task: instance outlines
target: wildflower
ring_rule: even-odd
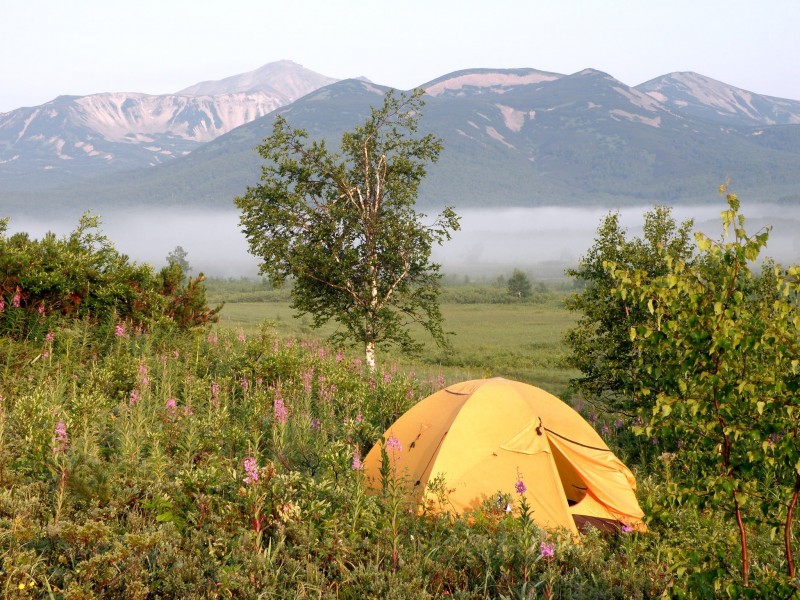
[[[218,343],[218,337],[216,333],[214,332],[210,332],[207,337],[207,342],[215,347]]]
[[[622,428],[625,424],[625,423],[624,419],[616,419],[614,422],[614,427],[618,429]]]
[[[385,373],[383,376],[383,383],[386,384],[390,383],[392,379],[392,374],[390,373]]]
[[[319,418],[313,418],[311,421],[310,426],[311,430],[316,431],[320,430],[321,426],[321,422]]]
[[[355,419],[355,423],[357,424],[361,424],[363,420],[363,416],[361,412],[359,411],[356,416]]]
[[[55,445],[53,448],[53,452],[57,454],[67,450],[69,443],[69,439],[65,422],[63,420],[58,422],[54,430],[55,436]]]
[[[37,310],[40,315],[44,315],[45,313],[45,308],[43,304],[40,304],[37,309]]]
[[[551,543],[541,542],[540,547],[540,555],[542,558],[551,559],[554,555],[554,544]]]
[[[259,480],[259,475],[257,462],[254,457],[249,457],[244,459],[244,469],[246,475],[244,479],[245,483],[249,485],[254,483]]]
[[[124,337],[126,333],[125,327],[125,323],[120,323],[116,325],[115,330],[115,336],[118,337]]]
[[[523,495],[527,490],[527,488],[523,480],[521,478],[515,483],[514,487],[516,492],[520,495]]]
[[[247,379],[243,378],[240,382],[240,384],[244,392],[247,392],[249,388],[249,383]]]
[[[288,412],[284,403],[281,396],[278,394],[276,396],[273,404],[274,416],[277,422],[283,425],[287,422],[288,416]]]
[[[12,302],[12,306],[19,309],[21,301],[21,297],[19,291],[17,291],[13,297]]]
[[[633,527],[630,525],[626,523],[627,524],[623,524],[621,529],[623,533],[629,533],[633,531]]]
[[[135,405],[138,401],[140,397],[138,391],[136,390],[132,390],[130,394],[130,398],[129,402],[131,406]]]
[[[335,358],[337,363],[338,363],[342,362],[343,358],[343,354],[341,351],[337,351]]]
[[[438,387],[443,388],[444,388],[446,384],[444,376],[440,373],[437,377],[437,383]]]
[[[4,312],[5,310],[5,302],[3,298],[0,298],[0,313]]]
[[[301,375],[302,383],[304,390],[307,395],[310,395],[312,391],[313,378],[314,374],[314,367],[312,366],[307,370],[302,372]]]
[[[608,437],[609,436],[611,431],[609,426],[606,424],[604,424],[601,429],[601,433],[604,437]]]
[[[45,337],[46,341],[50,342],[54,341],[55,337],[55,334],[51,331],[49,331],[46,335]]]
[[[393,435],[388,439],[386,440],[385,447],[387,450],[391,450],[394,452],[400,453],[402,450],[402,446],[399,440]]]
[[[186,417],[193,416],[193,414],[194,414],[192,409],[191,406],[188,405],[184,407],[184,416],[188,416]]]
[[[220,387],[218,383],[214,382],[211,385],[211,399],[213,404],[219,404],[219,399]]]
[[[362,463],[360,450],[357,447],[353,455],[352,462],[352,466],[351,464],[353,470],[359,470],[363,468],[363,463]]]
[[[246,337],[244,333],[243,329],[239,328],[238,331],[237,337],[238,341],[242,343],[246,341]]]
[[[167,411],[170,415],[174,415],[176,411],[177,407],[176,399],[172,398],[168,398],[166,402],[165,407]]]

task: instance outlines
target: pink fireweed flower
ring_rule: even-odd
[[[288,412],[283,400],[281,396],[277,395],[275,399],[273,404],[274,416],[275,420],[282,425],[286,423],[288,418]]]
[[[240,384],[244,392],[248,392],[250,385],[247,379],[243,378],[240,382]]]
[[[244,333],[243,329],[239,328],[237,333],[237,337],[238,341],[242,343],[246,341],[246,337]]]
[[[342,352],[341,351],[337,351],[335,358],[336,362],[338,363],[342,362],[342,361],[344,357]]]
[[[259,471],[257,463],[256,458],[252,457],[244,458],[243,465],[244,463],[245,476],[244,481],[248,486],[258,481],[259,477]]]
[[[167,411],[170,415],[174,415],[177,409],[177,403],[175,399],[176,398],[168,398],[165,404],[165,407]]]
[[[388,439],[386,440],[385,444],[385,448],[388,450],[399,453],[402,452],[402,446],[399,440],[393,435]]]
[[[12,299],[12,306],[16,308],[20,307],[21,300],[21,296],[19,292],[16,292]]]
[[[310,395],[312,391],[314,374],[314,368],[312,365],[308,370],[301,372],[302,385],[306,394]]]
[[[392,380],[392,374],[390,373],[385,373],[383,376],[383,383],[386,384],[390,383]]]
[[[3,298],[0,298],[0,313],[4,312],[5,310],[5,302]]]
[[[126,333],[125,325],[124,323],[120,323],[116,325],[115,330],[115,336],[118,337],[124,337]]]
[[[310,423],[310,427],[312,431],[319,431],[321,428],[321,420],[318,418],[312,418]]]
[[[50,331],[46,334],[45,339],[46,341],[50,342],[54,341],[55,337],[55,334],[51,331]]]
[[[218,337],[216,333],[212,332],[210,332],[207,337],[207,342],[215,347],[218,343]]]
[[[554,555],[554,544],[551,543],[541,542],[540,547],[540,555],[542,558],[551,559]]]
[[[54,434],[55,444],[52,451],[57,454],[65,452],[69,445],[69,440],[65,422],[63,420],[58,422],[55,427]]]
[[[363,420],[363,416],[361,412],[359,411],[356,416],[355,419],[355,423],[357,424],[361,424]]]
[[[135,405],[138,401],[140,397],[139,392],[136,390],[132,390],[130,394],[130,397],[129,402],[131,406]]]
[[[360,449],[356,448],[353,454],[352,462],[351,466],[353,470],[360,470],[364,467],[361,458],[361,454]]]
[[[211,397],[212,403],[216,405],[219,403],[219,399],[220,387],[218,383],[215,382],[211,384]]]
[[[627,524],[623,524],[621,529],[623,533],[629,533],[633,531],[633,527],[630,525],[626,523]]]
[[[40,315],[44,315],[45,311],[45,309],[44,305],[39,305],[37,309],[37,310]]]
[[[527,490],[527,488],[523,480],[520,478],[515,484],[514,486],[515,490],[519,495],[523,495]]]

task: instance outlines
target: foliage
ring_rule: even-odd
[[[508,278],[507,286],[508,294],[520,298],[526,298],[530,296],[532,291],[532,285],[526,274],[518,269],[514,269],[513,274]]]
[[[446,208],[431,225],[425,225],[413,206],[427,163],[437,160],[442,145],[431,135],[414,137],[422,106],[421,89],[408,96],[387,92],[381,109],[373,109],[369,120],[341,137],[341,156],[330,153],[324,141],[309,142],[305,130],[292,130],[283,116],[277,116],[272,134],[258,149],[266,162],[260,183],[235,200],[242,212],[241,223],[252,253],[263,260],[259,270],[277,285],[292,277],[293,308],[312,315],[315,328],[333,320],[343,327],[332,336],[336,344],[349,340],[363,344],[368,363],[374,368],[376,346],[396,344],[408,352],[420,348],[409,333],[409,323],[418,323],[440,344],[446,343],[438,301],[439,266],[430,262],[432,244],[441,244],[459,224],[453,209]]]
[[[156,272],[148,265],[138,265],[116,251],[112,243],[99,232],[99,218],[85,214],[75,231],[61,239],[49,232],[40,240],[31,239],[27,233],[5,235],[7,221],[0,226],[0,335],[18,339],[42,339],[63,321],[80,321],[86,319],[120,331],[149,330],[158,327],[190,328],[216,320],[219,307],[211,310],[206,304],[202,273],[197,279],[185,281],[183,271],[176,263]]]
[[[20,371],[9,368],[9,354],[0,355],[0,587],[8,597],[299,597],[349,598],[520,597],[548,590],[552,597],[652,597],[664,590],[671,578],[666,566],[655,561],[657,537],[624,536],[609,539],[590,534],[582,547],[489,505],[459,520],[399,510],[383,497],[366,494],[357,462],[398,415],[442,383],[424,384],[394,368],[369,373],[361,360],[313,342],[276,337],[268,327],[254,335],[211,329],[162,338],[147,334],[107,339],[108,352],[96,353],[96,326],[83,321],[40,344],[13,342],[48,357],[26,362]]]
[[[755,263],[768,240],[768,230],[748,237],[736,195],[727,194],[728,209],[722,213],[723,235],[719,242],[697,233],[698,255],[689,261],[663,247],[658,254],[666,270],[656,276],[650,271],[610,261],[606,265],[615,283],[610,292],[615,301],[651,316],[632,323],[628,335],[633,344],[633,369],[636,374],[636,388],[643,397],[654,398],[653,409],[644,413],[643,432],[669,441],[677,460],[688,472],[675,486],[676,498],[722,509],[736,527],[741,554],[741,585],[749,588],[752,559],[748,536],[760,528],[783,532],[785,566],[789,579],[795,576],[792,542],[795,520],[793,512],[800,490],[800,455],[797,396],[800,385],[800,305],[800,266],[785,270],[766,261],[761,276],[754,272]],[[721,563],[711,560],[708,569],[699,572],[711,586],[719,582]],[[717,560],[727,561],[728,551],[721,550]]]
[[[652,318],[647,310],[630,302],[627,298],[615,297],[611,292],[616,283],[605,267],[606,263],[613,262],[620,267],[640,272],[644,280],[656,278],[666,272],[668,260],[690,261],[693,250],[690,232],[693,221],[687,221],[678,226],[671,215],[671,208],[664,206],[658,206],[644,215],[643,238],[628,239],[626,230],[620,225],[618,212],[609,213],[601,222],[593,245],[581,259],[577,268],[568,270],[567,274],[582,284],[582,289],[565,301],[566,309],[580,314],[577,325],[566,332],[565,342],[571,352],[568,361],[571,366],[581,371],[581,376],[573,380],[574,387],[589,399],[600,401],[606,407],[625,412],[630,416],[636,412],[635,405],[631,407],[631,399],[638,400],[636,355],[629,333],[632,326],[649,322]]]
[[[730,555],[731,530],[723,501],[687,502],[705,493],[701,484],[725,479],[725,473],[697,469],[689,459],[716,434],[707,421],[709,440],[679,448],[666,420],[651,423],[658,436],[648,439],[631,435],[630,420],[592,411],[584,414],[620,457],[645,455],[636,448],[644,443],[662,452],[657,461],[633,463],[649,533],[583,534],[579,545],[557,533],[535,529],[523,511],[508,514],[493,499],[470,514],[455,519],[408,510],[385,496],[366,494],[358,461],[395,417],[446,382],[441,376],[424,380],[404,367],[367,371],[362,360],[316,342],[277,335],[269,325],[256,330],[224,313],[220,325],[188,330],[133,330],[122,336],[93,319],[60,319],[45,339],[0,337],[0,596],[14,598],[164,597],[401,598],[631,598],[790,597],[798,592],[797,580],[790,577],[782,540],[770,528],[789,518],[785,499],[797,444],[793,429],[779,437],[751,431],[739,435],[737,448],[763,452],[754,456],[762,497],[743,495],[752,572],[748,588]],[[503,376],[506,360],[551,360],[530,382],[541,385],[547,376],[567,378],[560,362],[561,331],[575,319],[552,302],[549,306],[460,304],[444,307],[460,316],[452,323],[473,348],[475,365],[489,365]],[[747,289],[773,302],[796,298],[797,271],[768,270]],[[767,397],[760,416],[755,400],[754,427],[778,425],[792,407]],[[791,334],[768,341],[785,349],[749,352],[757,362],[790,355],[797,329],[775,327]],[[758,516],[771,485],[785,500],[766,515]],[[778,372],[796,396],[791,359]],[[776,325],[798,324],[774,312]],[[514,481],[498,495],[514,499]],[[727,492],[722,484],[714,489],[721,500]],[[642,328],[635,341],[650,339]],[[750,382],[765,391],[766,381]],[[676,401],[670,414],[683,410]]]
[[[188,261],[188,254],[181,245],[177,245],[166,257],[167,264],[177,264],[182,269],[183,273],[187,274],[191,271],[191,267]]]

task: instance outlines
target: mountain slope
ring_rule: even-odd
[[[457,206],[532,206],[550,204],[615,204],[689,201],[713,195],[719,183],[732,178],[735,189],[755,201],[780,200],[800,201],[800,125],[752,125],[749,120],[734,126],[683,112],[678,105],[660,101],[641,89],[629,87],[606,73],[589,69],[567,76],[526,69],[502,70],[480,69],[456,72],[420,86],[429,90],[419,132],[441,136],[445,146],[438,163],[430,165],[419,195],[422,207]],[[306,129],[313,139],[326,139],[336,148],[342,132],[362,123],[372,106],[378,106],[387,88],[362,81],[344,80],[322,88],[200,146],[190,154],[156,166],[60,187],[47,193],[18,192],[3,194],[7,206],[24,206],[26,210],[53,205],[47,199],[57,196],[60,205],[74,210],[92,208],[100,212],[123,206],[232,207],[232,199],[259,180],[261,160],[254,148],[271,133],[275,114],[283,114],[293,127]]]
[[[79,97],[62,96],[39,107],[23,108],[0,115],[0,190],[43,188],[80,179],[156,165],[190,153],[202,144],[271,112],[334,80],[312,72],[294,63],[283,61],[266,65],[260,69],[220,81],[199,84],[176,95],[152,95],[133,93],[108,93]]]
[[[675,72],[641,84],[636,88],[680,113],[734,126],[753,125],[800,124],[800,101],[782,99],[753,93],[692,72]]]
[[[205,81],[176,92],[176,95],[211,96],[241,92],[251,92],[258,91],[265,92],[280,99],[283,104],[287,104],[315,90],[335,82],[335,79],[310,71],[291,61],[283,60],[269,63],[253,71],[214,81]]]

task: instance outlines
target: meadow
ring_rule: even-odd
[[[682,506],[673,495],[674,457],[629,432],[630,423],[598,412],[568,388],[573,372],[564,366],[563,331],[576,321],[561,306],[567,286],[540,287],[530,300],[513,302],[499,285],[448,286],[442,306],[447,328],[454,332],[450,351],[429,347],[417,358],[381,353],[377,373],[366,371],[359,349],[327,347],[323,331],[311,330],[307,320],[293,318],[286,290],[272,290],[257,281],[206,281],[209,304],[225,301],[219,322],[186,330],[124,328],[117,322],[51,322],[23,339],[0,338],[0,595],[10,598],[600,598],[790,596],[792,588],[780,583],[779,540],[762,535],[752,541],[754,585],[743,593],[730,552],[731,532],[716,513]],[[400,485],[378,494],[366,493],[359,462],[396,416],[447,383],[489,375],[520,379],[556,393],[580,410],[635,473],[649,531],[605,535],[593,530],[576,542],[562,533],[539,530],[526,513],[502,511],[493,502],[462,518],[430,513],[406,505]],[[514,481],[498,492],[513,500]]]

